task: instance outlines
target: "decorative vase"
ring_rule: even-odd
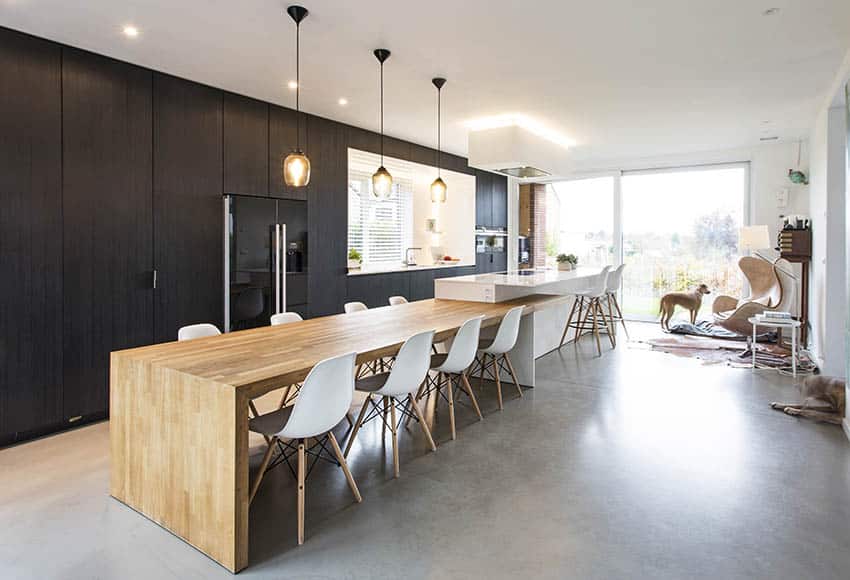
[[[572,264],[569,262],[559,262],[558,265],[558,270],[561,271],[568,271],[572,270]]]
[[[360,269],[361,265],[361,261],[348,259],[348,269],[351,270]]]

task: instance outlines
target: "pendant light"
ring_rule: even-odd
[[[446,184],[441,178],[441,90],[447,79],[438,77],[432,79],[432,84],[437,88],[438,104],[437,133],[438,142],[437,155],[437,164],[438,176],[432,183],[430,187],[431,195],[431,202],[445,203],[447,198],[447,188]]]
[[[303,187],[309,184],[311,167],[310,161],[300,148],[300,23],[307,16],[308,12],[303,6],[292,5],[287,8],[287,12],[296,24],[296,143],[296,147],[283,161],[284,184],[291,187]]]
[[[380,199],[387,199],[391,196],[392,190],[392,176],[383,165],[384,147],[384,125],[383,102],[383,67],[384,63],[389,57],[391,53],[388,49],[375,49],[374,54],[380,64],[380,155],[381,159],[380,166],[376,172],[372,175],[372,187],[373,196]]]

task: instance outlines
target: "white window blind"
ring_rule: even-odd
[[[380,156],[349,148],[348,157],[348,248],[357,250],[361,255],[365,264],[397,263],[404,260],[405,249],[413,244],[413,168],[410,163],[385,157],[384,165],[393,177],[392,195],[386,201],[373,197],[371,176],[380,165]]]

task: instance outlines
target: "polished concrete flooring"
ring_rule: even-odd
[[[377,423],[367,425],[352,450],[350,464],[363,496],[363,504],[355,504],[337,466],[319,464],[307,482],[306,544],[296,546],[294,484],[285,467],[269,472],[251,512],[251,566],[238,576],[246,578],[808,578],[850,578],[850,446],[840,428],[788,417],[767,407],[770,401],[797,399],[792,380],[774,373],[710,366],[622,343],[598,359],[590,339],[539,360],[537,387],[518,400],[508,387],[504,412],[497,412],[492,388],[480,395],[486,419],[479,423],[470,409],[459,407],[458,439],[450,442],[445,406],[436,417],[437,452],[431,453],[416,425],[401,436],[401,479],[393,479],[389,438],[383,444]],[[226,578],[231,574],[174,536],[108,496],[108,425],[100,424],[0,451],[0,578],[132,578],[155,579]],[[632,334],[650,331],[634,324]]]

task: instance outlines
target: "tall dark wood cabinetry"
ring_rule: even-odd
[[[224,192],[231,193],[265,196],[269,194],[269,104],[229,93],[223,95],[223,134]]]
[[[63,301],[62,256],[61,129],[61,49],[58,45],[0,29],[0,141],[0,280],[0,436],[0,445],[62,422],[62,307]]]
[[[480,170],[476,170],[476,226],[491,229],[502,229],[507,228],[507,177]]]
[[[157,342],[175,340],[177,331],[183,325],[202,322],[211,322],[221,327],[223,323],[223,264],[222,93],[212,88],[154,72],[153,93],[153,188],[155,267],[157,271],[157,287],[155,291],[155,338]]]
[[[153,343],[152,158],[151,144],[152,132],[151,71],[68,48],[63,54],[62,92],[63,96],[63,172],[64,332],[64,414],[66,418],[104,415],[108,405],[109,352],[116,350]]]

